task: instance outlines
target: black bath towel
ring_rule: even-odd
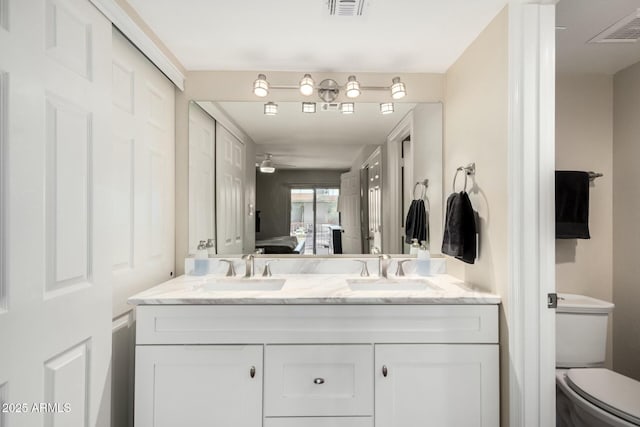
[[[459,193],[453,193],[448,197],[447,202],[444,233],[442,247],[442,253],[453,256],[467,263],[473,264],[477,254],[477,235],[475,217],[476,216],[467,193],[463,191]]]
[[[571,239],[576,238],[585,239],[589,239],[590,235],[588,226],[589,206],[589,176],[587,172],[577,171],[555,171],[555,194],[556,202],[555,206],[556,222],[556,239]]]
[[[424,202],[422,199],[412,200],[405,222],[405,241],[407,244],[411,244],[413,239],[417,239],[419,242],[424,241],[428,241],[428,218]]]

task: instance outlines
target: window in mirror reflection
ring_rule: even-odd
[[[304,254],[328,255],[336,253],[336,243],[334,237],[334,231],[340,229],[340,221],[338,209],[339,188],[292,188],[290,196],[290,234],[298,239],[299,244],[304,242]]]

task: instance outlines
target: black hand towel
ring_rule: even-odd
[[[425,205],[422,199],[412,200],[405,222],[405,241],[407,244],[411,244],[413,239],[418,239],[419,242],[427,240],[427,228],[428,226]]]
[[[475,214],[469,198],[466,192],[452,193],[447,200],[447,205],[445,219],[445,226],[442,247],[442,252],[455,257],[467,263],[473,264],[477,255],[476,248],[477,236],[475,218]]]
[[[570,239],[575,238],[590,239],[590,235],[588,226],[589,206],[589,176],[587,172],[575,171],[555,171],[555,191],[556,203],[555,207],[556,219],[556,239]]]

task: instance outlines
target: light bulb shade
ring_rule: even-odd
[[[392,81],[391,91],[391,95],[393,99],[398,99],[402,98],[407,95],[406,94],[406,89],[404,83],[401,82],[399,77],[395,77]]]
[[[303,102],[302,105],[302,112],[305,113],[315,113],[316,111],[316,103],[314,102]]]
[[[355,104],[350,102],[348,103],[341,103],[340,108],[342,114],[353,114],[355,110]]]
[[[355,76],[349,76],[345,89],[346,96],[350,98],[354,98],[359,96],[361,92],[360,87],[360,85]]]
[[[276,115],[278,112],[278,105],[272,102],[268,102],[264,104],[264,114],[267,115]]]
[[[380,106],[380,112],[383,114],[390,114],[394,112],[394,104],[392,103],[381,103]]]
[[[300,80],[300,84],[299,88],[302,95],[307,96],[308,96],[313,94],[314,86],[314,82],[310,75],[311,74],[305,74],[301,81]]]
[[[259,97],[265,97],[268,95],[269,91],[269,85],[264,74],[259,74],[257,79],[254,81],[253,90],[254,94]]]
[[[266,157],[261,163],[259,167],[260,172],[265,173],[274,173],[276,169],[275,168],[270,158],[271,157]]]

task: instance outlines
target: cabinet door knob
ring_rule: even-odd
[[[254,378],[256,373],[256,369],[255,366],[251,366],[250,371],[250,377],[253,378]]]
[[[313,380],[314,384],[319,384],[317,385],[324,384],[325,380],[322,378],[316,378]]]
[[[384,377],[387,377],[388,373],[388,370],[386,365],[383,365],[382,368],[382,373]]]

